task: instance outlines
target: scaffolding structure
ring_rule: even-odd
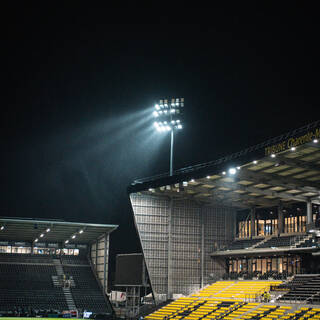
[[[232,240],[234,236],[235,212],[234,208],[214,206],[204,206],[194,201],[168,198],[169,197],[152,196],[140,193],[130,194],[136,226],[140,239],[151,284],[156,303],[172,298],[176,294],[182,294],[187,295],[210,283],[212,276],[220,277],[225,271],[225,267],[219,258],[215,259],[210,258],[214,243],[221,245]]]

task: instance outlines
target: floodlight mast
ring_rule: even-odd
[[[155,105],[155,110],[153,114],[155,118],[159,118],[160,121],[153,122],[158,132],[163,132],[170,131],[171,140],[170,147],[170,176],[174,175],[173,174],[173,159],[174,137],[174,130],[181,130],[182,126],[181,117],[184,106],[184,98],[172,98],[169,104],[167,99],[161,100],[160,99],[160,103]]]

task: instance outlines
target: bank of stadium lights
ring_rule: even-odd
[[[181,118],[183,113],[184,103],[184,98],[172,98],[171,101],[167,99],[161,99],[159,103],[154,105],[155,109],[153,112],[153,116],[157,119],[154,123],[155,129],[159,132],[171,132],[170,157],[170,176],[174,175],[173,174],[173,153],[174,135],[174,131],[183,129],[183,124]]]

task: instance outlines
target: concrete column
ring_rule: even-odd
[[[312,203],[313,202],[309,201],[307,203],[307,225],[312,223],[313,222],[312,211]]]
[[[281,202],[280,201],[278,208],[278,234],[280,234],[284,232],[284,222],[283,207]]]
[[[202,208],[201,209],[201,275],[200,288],[203,288],[204,284],[204,237],[205,229],[204,220],[204,216]]]
[[[256,235],[255,225],[256,215],[256,209],[254,206],[251,210],[251,237],[257,236]]]
[[[168,269],[167,280],[168,278],[167,287],[167,299],[171,299],[173,294],[172,285],[172,239],[172,233],[171,229],[172,223],[173,201],[171,198],[169,206],[168,227],[168,257],[167,255],[168,260],[168,264],[167,271]]]

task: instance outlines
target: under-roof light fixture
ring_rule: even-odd
[[[69,244],[69,240],[65,240],[66,245],[68,242]]]
[[[236,174],[237,170],[236,168],[230,168],[228,172],[229,172],[230,175],[232,175]]]
[[[275,158],[276,156],[273,152],[271,155],[271,158]]]
[[[291,147],[290,149],[291,151],[295,151],[296,149],[296,147]]]
[[[41,238],[45,236],[44,235],[43,233],[41,234],[40,235]]]
[[[72,239],[75,239],[76,237],[76,235],[74,235],[73,234]]]
[[[257,164],[258,162],[259,161],[255,160],[254,159],[253,164]]]
[[[161,99],[159,104],[155,104],[155,109],[152,115],[160,121],[154,122],[154,126],[158,132],[170,132],[171,139],[170,148],[170,176],[174,175],[173,174],[173,157],[174,135],[174,131],[183,129],[183,125],[181,121],[181,115],[183,114],[184,104],[184,98],[172,98],[171,101],[167,99]]]
[[[192,183],[196,181],[193,179],[191,179],[190,182],[192,182]]]
[[[0,228],[0,230],[4,230],[5,227],[2,225]]]
[[[210,176],[205,177],[208,179],[210,179]]]
[[[82,228],[79,232],[79,234],[82,234],[84,232]]]
[[[222,175],[226,175],[226,172],[224,171],[223,170]]]
[[[239,166],[237,166],[236,169],[239,170],[242,168]]]
[[[48,227],[46,230],[47,233],[51,231],[50,227],[49,229]]]
[[[314,139],[313,142],[314,143],[318,143],[318,139]]]
[[[37,237],[34,241],[34,242],[38,242],[38,238]]]

